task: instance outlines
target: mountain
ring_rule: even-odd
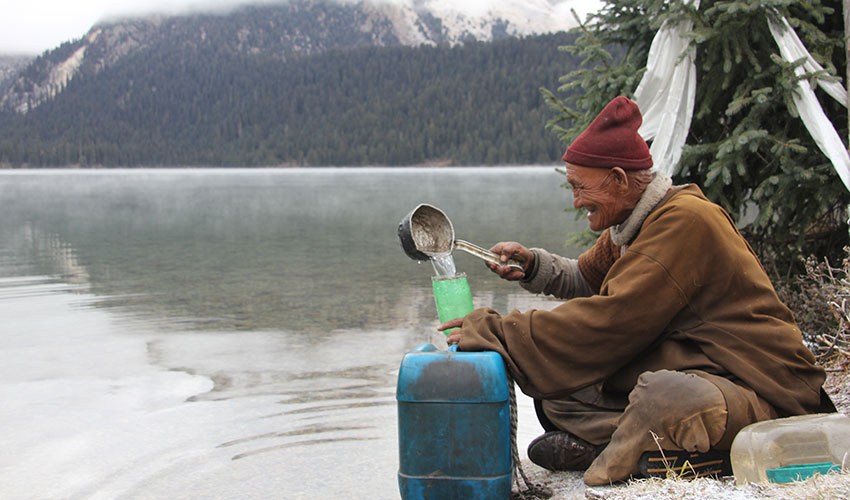
[[[467,41],[483,41],[567,30],[574,26],[574,19],[564,13],[566,2],[553,4],[546,0],[509,0],[495,3],[491,8],[477,8],[452,0],[419,0],[406,4],[357,1],[293,0],[282,4],[247,6],[223,14],[219,13],[167,17],[157,16],[106,23],[95,26],[83,37],[44,54],[23,71],[0,96],[0,109],[25,113],[63,90],[71,79],[80,74],[96,74],[122,59],[157,44],[210,45],[221,51],[244,54],[267,54],[283,61],[332,49],[369,46],[458,44]]]
[[[568,4],[545,0],[503,1],[491,7],[458,7],[446,0],[415,0],[411,3],[293,0],[287,3],[246,6],[225,12],[130,19],[98,24],[83,37],[41,55],[17,73],[0,96],[0,162],[8,164],[93,165],[182,164],[401,164],[433,161],[450,162],[485,162],[471,151],[486,152],[483,146],[460,145],[456,138],[425,141],[416,153],[366,151],[355,156],[326,155],[321,148],[333,148],[334,140],[316,138],[331,130],[343,135],[364,125],[349,114],[353,108],[373,120],[374,134],[366,134],[371,141],[389,141],[384,129],[397,119],[393,111],[404,108],[410,121],[425,130],[436,125],[467,130],[470,142],[476,135],[473,106],[488,106],[486,99],[471,99],[467,94],[474,89],[487,97],[514,100],[512,119],[483,108],[476,111],[491,123],[523,123],[533,115],[535,134],[540,134],[547,115],[538,94],[519,99],[509,86],[535,92],[539,86],[557,87],[557,76],[570,69],[558,66],[558,46],[567,43],[566,35],[534,35],[538,32],[557,32],[572,26],[559,12]],[[517,152],[488,160],[522,162],[540,157],[528,150],[527,159]],[[546,158],[555,154],[555,142],[542,141]],[[422,91],[431,97],[433,106],[422,100]]]
[[[28,56],[8,56],[0,55],[0,96],[4,95],[11,86],[19,72],[29,64],[33,58]]]

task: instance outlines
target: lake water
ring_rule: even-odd
[[[432,265],[411,260],[402,252],[396,233],[399,221],[420,202],[440,206],[451,218],[458,237],[486,247],[500,240],[515,240],[574,256],[580,250],[563,246],[570,232],[586,228],[563,208],[571,205],[569,192],[559,187],[563,177],[552,167],[513,168],[176,170],[0,171],[0,444],[0,499],[353,498],[396,499],[398,456],[394,384],[403,353],[424,341],[445,348],[431,293]],[[480,260],[463,253],[454,255],[458,270],[468,275],[475,305],[504,311],[554,307],[558,302],[530,294],[492,275]],[[520,451],[541,431],[527,397],[520,398]]]

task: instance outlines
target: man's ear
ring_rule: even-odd
[[[617,185],[619,189],[624,190],[628,189],[629,185],[629,179],[627,173],[620,167],[616,166],[609,169],[609,175],[611,176],[611,180]]]

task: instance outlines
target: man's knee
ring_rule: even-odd
[[[672,446],[690,451],[705,451],[719,442],[725,432],[727,412],[725,399],[720,389],[707,380],[691,373],[663,370],[652,372],[646,372],[641,375],[635,388],[629,398],[632,414],[641,419],[658,435],[667,437],[673,443],[662,443],[662,446]]]
[[[694,374],[690,373],[667,370],[660,370],[641,374],[635,387],[629,397],[629,405],[638,403],[648,409],[661,411],[675,409],[679,411],[699,410],[707,406],[725,405],[723,394],[714,384]]]

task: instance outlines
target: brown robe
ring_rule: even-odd
[[[593,287],[590,266],[605,266],[597,295],[569,300],[551,311],[512,312],[504,317],[491,309],[477,309],[465,317],[459,349],[468,351],[495,350],[502,355],[523,392],[537,399],[556,399],[597,383],[604,392],[627,393],[633,389],[641,372],[663,370],[700,370],[751,388],[784,416],[818,411],[825,372],[814,364],[814,355],[803,345],[801,334],[789,309],[779,300],[761,264],[724,209],[710,202],[695,185],[671,189],[645,219],[639,231],[620,256],[619,246],[608,260],[587,258],[607,253],[611,238],[606,235],[579,261],[583,273]]]

